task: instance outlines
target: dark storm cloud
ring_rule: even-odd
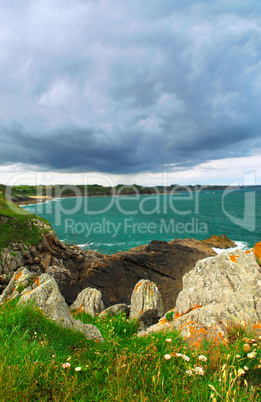
[[[261,89],[261,7],[256,1],[211,1],[135,0],[131,2],[116,0],[87,1],[73,0],[44,0],[0,1],[0,164],[5,165],[19,162],[45,169],[79,172],[94,170],[115,173],[155,171],[192,166],[215,159],[250,155],[261,147],[259,124]]]

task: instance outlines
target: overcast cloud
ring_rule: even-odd
[[[250,0],[205,0],[130,0],[0,0],[0,165],[34,165],[36,169],[74,173],[97,171],[118,174],[134,174],[145,172],[179,171],[224,158],[248,157],[261,152],[260,118],[261,102],[261,2]]]

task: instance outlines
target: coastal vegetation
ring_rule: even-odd
[[[122,401],[198,401],[255,401],[261,398],[260,374],[261,340],[257,335],[240,326],[230,326],[229,331],[228,343],[203,343],[200,349],[190,348],[181,338],[178,332],[159,333],[144,338],[136,336],[137,322],[128,320],[123,314],[106,318],[92,317],[82,313],[75,313],[76,318],[86,323],[96,324],[105,339],[105,343],[97,343],[86,339],[84,335],[59,326],[49,320],[34,305],[17,306],[17,299],[0,306],[0,401],[7,401]]]
[[[32,244],[39,244],[41,240],[41,234],[48,232],[52,228],[48,221],[33,214],[31,214],[20,207],[19,206],[15,206],[5,199],[4,195],[0,193],[0,252],[3,247],[7,247],[11,243],[9,242],[16,243],[21,241],[25,244],[31,245]]]

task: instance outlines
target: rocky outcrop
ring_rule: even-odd
[[[42,235],[42,241],[37,245],[27,245],[22,242],[18,243],[12,243],[0,253],[0,285],[4,288],[14,272],[21,267],[25,267],[38,276],[44,273],[51,275],[57,283],[62,294],[69,305],[73,303],[81,291],[88,287],[94,288],[102,292],[105,307],[120,303],[129,304],[133,289],[138,281],[142,279],[147,279],[157,284],[162,295],[164,306],[167,311],[175,305],[176,299],[182,287],[182,278],[184,274],[190,271],[198,260],[216,254],[211,248],[201,242],[194,239],[188,239],[182,240],[176,239],[168,243],[163,241],[153,241],[147,245],[138,247],[125,252],[120,252],[110,256],[91,251],[84,251],[79,246],[67,245],[60,241],[52,230]]]
[[[60,292],[57,284],[51,276],[47,274],[43,274],[39,277],[36,276],[27,269],[22,267],[14,274],[0,298],[0,304],[17,297],[21,297],[18,304],[23,304],[29,301],[33,301],[41,310],[46,317],[65,327],[82,332],[89,339],[100,341],[104,341],[99,331],[95,326],[84,324],[80,321],[74,319],[69,310],[68,306],[65,301]]]
[[[101,292],[96,289],[91,288],[87,288],[83,290],[82,290],[73,304],[71,305],[70,310],[74,311],[75,310],[78,312],[84,312],[91,315],[93,317],[98,314],[103,310],[104,310],[104,305],[102,300],[102,296]]]
[[[3,196],[0,196],[0,232],[6,233],[6,228],[11,231],[7,237],[3,236],[0,253],[0,295],[15,271],[24,266],[31,272],[38,276],[44,273],[51,275],[56,281],[63,296],[68,304],[72,304],[81,290],[90,287],[102,291],[103,301],[106,308],[117,303],[129,304],[133,288],[140,279],[147,279],[156,283],[161,293],[166,310],[170,309],[175,303],[178,294],[182,287],[182,278],[185,273],[190,271],[198,260],[216,254],[208,245],[194,239],[174,240],[168,243],[163,241],[153,241],[149,244],[127,251],[117,253],[111,256],[105,255],[92,251],[83,251],[79,246],[67,245],[58,239],[50,224],[45,220],[34,215],[26,212],[21,208],[13,205],[12,209]],[[9,235],[13,235],[16,242],[8,243]]]
[[[176,303],[176,308],[172,309],[173,320],[167,321],[167,316],[154,326],[148,329],[146,333],[165,330],[172,328],[180,329],[183,336],[196,345],[203,339],[209,338],[217,340],[226,338],[226,328],[232,323],[236,323],[242,325],[249,325],[256,329],[261,328],[261,279],[260,266],[257,264],[255,254],[250,250],[247,251],[237,251],[236,254],[232,253],[225,253],[199,261],[193,270],[183,276],[183,289],[179,294]]]
[[[50,230],[49,232],[42,236],[42,240],[40,244],[36,245],[27,245],[22,242],[18,243],[10,243],[8,248],[2,249],[0,256],[0,282],[3,283],[2,288],[4,288],[14,272],[21,267],[26,267],[33,273],[38,276],[43,273],[47,273],[54,277],[62,294],[65,298],[67,303],[71,305],[82,289],[78,283],[77,268],[78,263],[84,259],[84,253],[78,246],[67,246],[59,240],[54,232]]]
[[[86,252],[86,257],[79,265],[79,283],[82,288],[89,287],[93,287],[99,289],[102,293],[105,306],[109,306],[118,303],[122,303],[129,304],[132,292],[138,281],[142,279],[147,279],[157,284],[163,299],[163,303],[166,311],[175,305],[176,299],[182,287],[182,278],[185,273],[190,271],[198,260],[216,254],[211,248],[194,239],[188,239],[189,245],[186,245],[186,240],[180,240],[176,239],[168,243],[163,241],[153,241],[146,246],[141,246],[130,250],[126,252],[120,252],[110,256],[104,256],[98,253],[92,251]]]
[[[28,290],[23,294],[18,304],[23,304],[32,301],[38,306],[46,317],[55,321],[59,325],[82,332],[88,339],[99,341],[104,341],[99,330],[95,326],[84,324],[80,321],[74,319],[69,310],[68,306],[65,302],[54,279],[49,274],[42,274],[37,280],[37,285],[34,289]]]
[[[207,246],[216,248],[225,249],[236,247],[236,243],[235,243],[231,240],[224,234],[221,236],[213,235],[207,239],[201,241],[202,243],[207,245]]]

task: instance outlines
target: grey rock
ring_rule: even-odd
[[[149,310],[155,310],[158,318],[162,317],[164,314],[164,308],[161,295],[159,290],[156,284],[148,280],[140,280],[136,285],[133,291],[131,298],[130,319],[140,319],[142,314]]]
[[[139,326],[139,331],[142,331],[151,326],[157,323],[159,319],[158,312],[156,309],[149,309],[151,310],[147,310],[140,315],[139,320],[140,325]]]
[[[222,322],[226,323],[232,319],[242,323],[256,323],[260,321],[261,317],[261,312],[259,303],[261,296],[261,274],[253,252],[238,251],[235,253],[223,253],[214,258],[210,257],[198,262],[193,270],[183,277],[183,289],[177,298],[176,307],[178,314],[186,314],[196,306],[203,306],[200,308],[196,309],[197,321],[205,325],[211,325],[213,321]]]
[[[165,318],[159,321],[159,323],[147,329],[146,333],[169,330],[174,328],[180,329],[182,335],[196,345],[199,345],[202,339],[225,339],[227,334],[227,327],[234,323],[242,325],[249,325],[253,327],[260,325],[261,319],[261,277],[260,268],[252,251],[238,251],[234,253],[223,253],[215,257],[209,257],[196,263],[196,267],[183,277],[183,290],[179,293],[174,311],[174,315],[173,320],[169,322]]]
[[[125,312],[128,317],[130,310],[130,309],[126,304],[122,303],[123,304],[117,304],[113,305],[102,311],[99,315],[101,318],[105,318],[106,317],[110,314],[111,315],[116,315],[122,313],[120,312]]]
[[[32,285],[34,281],[34,276],[27,268],[21,267],[14,273],[8,285],[4,290],[1,296],[0,297],[0,304],[3,304],[6,300],[10,300],[17,297],[21,295],[22,292],[18,291],[17,288],[19,289],[19,285],[23,290],[23,291]]]
[[[75,301],[70,307],[70,310],[76,310],[81,312],[85,312],[89,314],[93,317],[97,314],[99,314],[103,309],[104,311],[104,305],[102,301],[102,295],[100,291],[96,289],[91,288],[87,288],[83,290],[82,290]]]
[[[103,341],[103,338],[99,330],[94,326],[86,325],[79,321],[74,319],[69,310],[68,306],[60,292],[57,284],[51,276],[47,274],[42,274],[39,278],[37,287],[28,292],[21,297],[18,304],[23,304],[32,301],[40,308],[45,316],[50,319],[55,321],[59,325],[82,332],[89,339],[99,341]]]

